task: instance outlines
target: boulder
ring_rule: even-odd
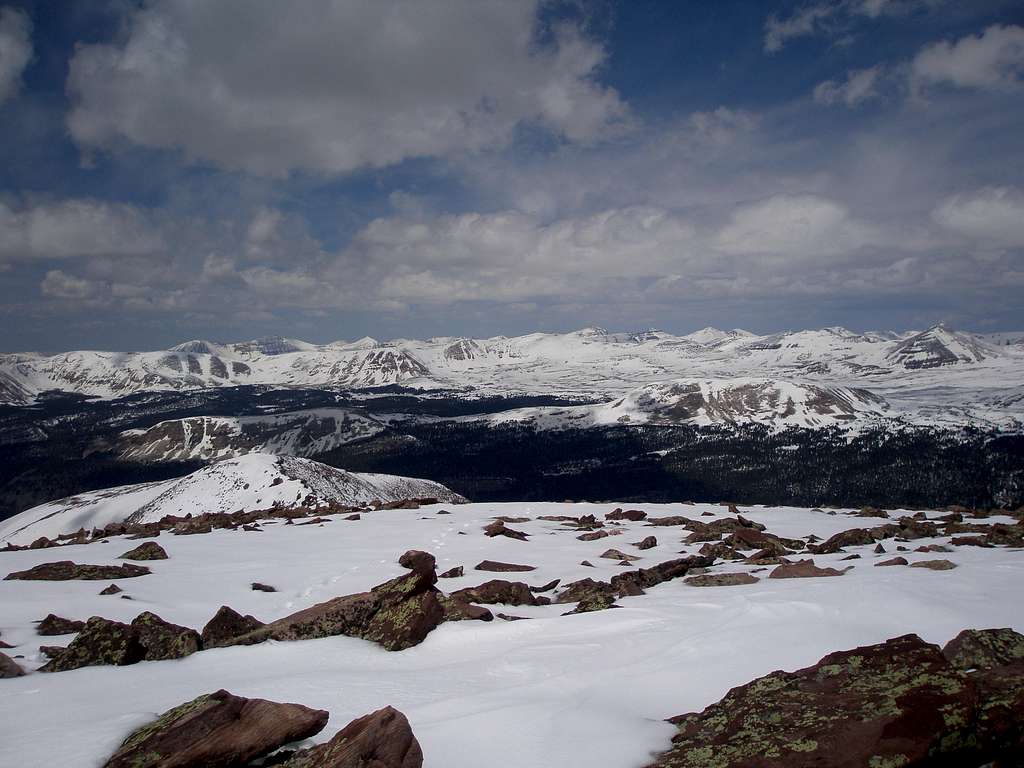
[[[918,561],[910,564],[910,567],[915,568],[921,568],[935,570],[950,570],[956,568],[956,565],[951,561],[943,559],[938,559],[936,560],[932,560]]]
[[[440,574],[438,578],[456,578],[464,576],[464,566],[456,566]]]
[[[747,573],[734,573],[730,574],[704,574],[685,578],[684,583],[691,586],[698,587],[745,585],[756,583],[759,579]]]
[[[132,626],[98,617],[92,617],[86,623],[83,629],[61,654],[40,668],[40,672],[59,672],[89,666],[104,665],[127,666],[145,659],[146,651],[140,640],[138,633]]]
[[[41,564],[27,570],[8,574],[4,580],[39,580],[52,581],[75,580],[101,580],[137,577],[150,574],[150,568],[128,564],[114,566],[77,564],[71,561],[59,561],[57,562]]]
[[[561,615],[568,615],[585,613],[598,611],[620,607],[615,604],[615,597],[609,594],[600,592],[592,592],[584,595],[573,610],[567,612]]]
[[[227,645],[235,639],[252,633],[266,625],[250,615],[243,616],[227,606],[222,606],[215,615],[204,627],[201,633],[202,646],[207,649]]]
[[[560,583],[560,579],[555,579],[538,587],[530,586],[530,590],[535,593],[541,593],[550,591],[557,587]]]
[[[535,566],[507,563],[496,561],[484,560],[477,564],[474,569],[479,571],[498,572],[526,572],[536,570]]]
[[[610,536],[609,532],[604,530],[600,530],[582,534],[576,537],[579,541],[595,541]]]
[[[140,614],[133,620],[131,626],[145,650],[144,660],[162,660],[183,658],[202,649],[203,645],[200,634],[194,630],[167,622],[157,615],[148,611]]]
[[[615,549],[609,549],[600,555],[600,558],[616,560],[627,563],[636,561],[642,558],[627,554]]]
[[[278,591],[275,587],[262,583],[258,582],[254,582],[250,584],[253,591],[259,591],[267,593],[273,593]]]
[[[312,709],[296,704],[287,704],[235,696],[223,690],[202,696],[165,712],[154,721],[133,732],[105,764],[103,768],[188,768],[242,766],[289,743],[315,735],[326,725],[329,715],[326,711]]]
[[[660,756],[651,768],[753,768],[837,768],[897,766],[981,765],[971,744],[971,726],[976,704],[974,687],[961,672],[950,666],[938,649],[912,634],[875,645],[829,654],[813,666],[793,672],[774,672],[735,689],[700,713],[671,718],[678,728],[671,750]]]
[[[943,647],[942,652],[952,665],[964,671],[990,669],[1024,661],[1024,636],[1007,627],[1002,629],[964,630]]]
[[[744,559],[744,556],[731,547],[721,542],[711,543],[704,543],[698,551],[700,555],[717,559],[730,560],[737,560]]]
[[[16,662],[5,654],[0,651],[0,679],[5,679],[23,676],[25,672]]]
[[[777,567],[769,574],[769,578],[779,579],[782,578],[796,578],[842,576],[845,572],[831,568],[818,568],[811,559],[804,559],[791,564],[784,564]]]
[[[625,510],[617,509],[604,515],[606,520],[627,520],[635,522],[643,520],[647,517],[647,513],[640,510]]]
[[[522,582],[513,582],[502,580],[492,580],[475,587],[467,588],[451,593],[451,597],[462,602],[489,604],[524,605],[535,605],[539,603],[528,586]]]
[[[554,603],[563,603],[578,602],[593,594],[602,594],[614,598],[615,592],[611,585],[606,582],[586,578],[567,584],[555,599]]]
[[[121,555],[120,558],[137,561],[164,560],[169,558],[166,552],[160,545],[153,541],[148,541],[143,544]]]
[[[326,743],[298,753],[284,764],[284,768],[421,768],[423,761],[422,750],[412,731],[407,719],[402,713],[389,706],[351,722]]]
[[[909,564],[905,557],[898,556],[887,560],[875,563],[875,567],[894,566],[905,566]]]
[[[838,533],[832,536],[823,543],[809,548],[813,552],[817,554],[831,554],[841,552],[845,547],[875,544],[875,538],[868,530],[861,528],[855,528]]]
[[[633,543],[634,546],[641,550],[647,550],[656,547],[658,544],[656,537],[652,535],[653,536],[648,536],[638,542]]]
[[[517,540],[525,541],[529,538],[526,533],[506,527],[505,521],[497,520],[483,528],[485,535],[489,537],[503,536]]]
[[[123,590],[115,584],[111,584],[99,592],[100,596],[112,595],[117,594],[122,592]]]
[[[610,585],[614,593],[620,597],[642,595],[645,589],[667,581],[685,576],[694,568],[705,568],[713,565],[713,558],[701,556],[691,556],[663,562],[653,566],[619,574],[610,579]]]
[[[85,627],[85,622],[66,619],[51,613],[38,623],[36,627],[36,634],[43,636],[55,636],[75,633],[80,631]]]

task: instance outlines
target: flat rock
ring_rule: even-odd
[[[610,536],[609,532],[604,530],[599,530],[588,533],[582,534],[576,537],[579,541],[595,541]]]
[[[454,599],[470,603],[518,605],[535,605],[539,603],[527,584],[520,582],[513,582],[502,580],[491,580],[478,586],[459,590],[449,595]]]
[[[874,564],[875,567],[894,566],[905,566],[909,564],[905,557],[898,556],[884,561],[878,562]]]
[[[734,573],[732,574],[704,574],[685,578],[684,583],[691,586],[698,587],[729,586],[754,584],[760,580],[758,578],[746,573]]]
[[[148,541],[143,544],[121,555],[120,558],[137,561],[163,560],[168,559],[167,553],[160,545],[153,541]]]
[[[8,574],[4,580],[38,580],[53,581],[76,580],[104,580],[111,579],[132,578],[150,574],[150,569],[144,566],[125,564],[116,566],[77,564],[71,561],[60,561],[49,563],[41,564],[27,570]]]
[[[639,560],[640,558],[636,556],[632,556],[615,549],[609,549],[600,555],[600,558],[616,560],[624,562],[633,562]]]
[[[561,580],[559,579],[555,579],[545,584],[537,587],[530,586],[530,590],[535,593],[540,593],[547,592],[556,588],[559,584]]]
[[[223,690],[202,696],[165,712],[154,721],[133,732],[105,764],[103,768],[189,768],[242,766],[286,744],[315,735],[323,729],[329,718],[328,712],[294,704],[287,704],[235,696]]]
[[[253,591],[258,591],[268,593],[272,593],[277,592],[277,589],[273,586],[258,582],[254,582],[250,584]]]
[[[910,564],[910,567],[915,568],[923,568],[933,570],[950,570],[956,568],[956,564],[946,559],[939,559],[933,560],[918,561]]]
[[[401,712],[389,706],[351,722],[326,743],[298,753],[284,764],[284,768],[421,768],[423,761],[423,753],[407,719]]]
[[[500,520],[496,520],[484,528],[485,535],[489,537],[503,536],[517,540],[526,541],[528,537],[526,533],[507,527],[504,521]]]
[[[507,563],[497,561],[485,560],[475,565],[473,570],[495,572],[526,572],[536,570],[535,566]]]
[[[824,568],[816,567],[812,559],[804,559],[791,564],[784,564],[777,567],[769,574],[769,578],[779,579],[782,578],[798,578],[842,576],[845,572],[831,568]]]

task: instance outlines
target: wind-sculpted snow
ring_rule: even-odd
[[[126,486],[81,494],[40,505],[0,522],[0,543],[27,544],[41,537],[52,538],[84,528],[89,530],[117,522],[145,523],[157,521],[168,515],[178,516],[234,512],[240,509],[265,509],[303,506],[313,508],[329,504],[352,505],[380,501],[385,502],[413,498],[431,498],[450,503],[463,501],[462,497],[436,482],[390,475],[348,472],[303,458],[255,453],[216,462],[182,478],[162,482]]]
[[[855,412],[876,410],[848,393],[865,390],[890,404],[886,416],[913,424],[1020,428],[1024,410],[1011,399],[1006,407],[1004,394],[1024,379],[1024,347],[1015,334],[977,335],[937,326],[922,332],[857,333],[838,328],[759,335],[706,328],[682,337],[659,331],[614,334],[594,327],[566,334],[543,333],[482,339],[442,337],[422,341],[401,339],[383,343],[370,338],[320,345],[275,337],[230,345],[194,340],[162,352],[71,352],[47,357],[35,354],[0,355],[0,402],[21,403],[54,388],[107,398],[143,391],[182,390],[250,385],[335,388],[376,387],[398,384],[414,388],[436,388],[487,395],[516,393],[576,395],[613,401],[647,385],[680,380],[762,379],[827,393],[824,397],[852,402]],[[791,423],[834,423],[846,407],[838,404],[827,415],[808,405],[809,417],[786,417]]]

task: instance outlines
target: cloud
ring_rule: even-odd
[[[60,270],[50,270],[46,274],[40,285],[43,295],[59,299],[74,299],[79,300],[92,298],[98,294],[100,289],[97,283],[68,274]]]
[[[977,36],[967,36],[955,42],[943,41],[924,47],[912,61],[912,78],[918,86],[946,84],[962,88],[1005,89],[1019,85],[1024,74],[1024,27],[992,25]]]
[[[162,238],[143,213],[133,206],[85,199],[27,206],[17,211],[0,202],[0,262],[30,259],[61,259],[92,256],[142,254],[153,253],[165,247]]]
[[[941,202],[932,213],[934,220],[942,226],[959,234],[979,241],[1014,247],[1024,247],[1024,191],[1010,187],[992,187],[950,197]]]
[[[814,100],[827,106],[841,103],[851,108],[878,96],[876,86],[883,68],[879,65],[872,67],[848,72],[845,80],[841,82],[832,80],[825,81],[816,86],[813,92]]]
[[[155,148],[182,149],[189,161],[277,177],[298,169],[330,174],[398,163],[409,158],[439,156],[506,145],[520,123],[537,124],[568,140],[589,141],[604,136],[627,117],[627,107],[615,91],[597,80],[607,52],[568,22],[543,33],[538,20],[539,0],[403,0],[391,3],[334,1],[282,3],[272,0],[227,0],[215,3],[155,0],[130,14],[125,38],[116,44],[80,46],[71,61],[67,88],[74,104],[68,123],[73,138],[82,148],[111,147],[122,141]]]
[[[3,7],[0,11],[0,105],[17,94],[20,88],[22,74],[32,57],[33,49],[31,38],[32,25],[27,15],[18,9]]]
[[[806,6],[787,18],[783,19],[774,14],[770,15],[765,23],[764,42],[764,51],[771,53],[778,52],[792,39],[813,34],[829,19],[840,11],[840,5],[835,3],[825,3],[823,4]]]

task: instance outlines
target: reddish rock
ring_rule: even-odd
[[[497,520],[484,528],[485,535],[489,537],[502,536],[523,541],[529,540],[527,534],[523,532],[508,528],[502,520]]]
[[[592,541],[601,539],[610,536],[609,532],[602,530],[592,532],[583,534],[575,538],[581,541]]]
[[[351,722],[326,743],[298,753],[285,764],[283,768],[421,768],[423,761],[422,750],[412,731],[407,719],[402,713],[389,706]]]
[[[734,573],[732,574],[704,574],[685,578],[684,583],[691,586],[699,587],[746,585],[752,584],[758,582],[758,578],[746,573]]]
[[[539,603],[528,586],[522,582],[511,582],[503,580],[492,580],[475,587],[467,588],[451,593],[450,597],[463,602],[489,604],[526,605],[535,605]]]
[[[629,555],[615,549],[609,549],[600,555],[600,558],[616,560],[627,563],[641,559],[635,556]]]
[[[606,520],[627,520],[635,522],[644,520],[647,516],[646,512],[639,510],[624,510],[618,509],[604,515]]]
[[[148,611],[142,613],[132,621],[131,627],[144,650],[144,660],[151,661],[183,658],[204,648],[200,634],[192,629],[167,622],[157,615]]]
[[[27,570],[8,574],[4,580],[39,580],[52,581],[75,580],[103,580],[110,579],[131,578],[151,574],[150,568],[128,564],[118,566],[77,564],[71,561],[59,561],[57,562],[41,564]]]
[[[230,644],[233,640],[253,632],[265,626],[265,624],[250,615],[243,616],[227,606],[221,606],[215,615],[204,627],[201,633],[202,644],[204,648],[213,648]]]
[[[83,629],[61,654],[40,668],[40,672],[57,672],[89,666],[102,665],[126,666],[145,659],[146,649],[141,643],[137,632],[129,625],[93,616],[86,623]]]
[[[844,547],[851,546],[871,545],[875,543],[875,538],[867,529],[857,528],[841,532],[834,535],[821,544],[810,548],[815,554],[831,554],[840,552]]]
[[[36,629],[36,633],[41,636],[56,636],[74,633],[81,631],[85,627],[85,622],[66,619],[51,613],[38,623]]]
[[[453,578],[462,577],[464,574],[464,566],[456,566],[440,574],[438,578]]]
[[[779,579],[786,578],[825,577],[834,576],[842,576],[845,572],[830,568],[818,568],[811,559],[805,559],[792,564],[786,564],[780,565],[769,574],[769,578]]]
[[[557,587],[560,582],[560,579],[555,579],[545,584],[538,587],[531,586],[530,590],[535,593],[540,593],[547,592]]]
[[[129,551],[122,554],[119,558],[137,561],[164,560],[169,558],[166,552],[160,545],[153,541],[147,541],[147,542]]]
[[[647,550],[656,547],[658,544],[657,540],[655,536],[648,536],[638,542],[633,543],[634,546],[641,550]]]
[[[269,593],[277,592],[276,588],[272,586],[258,582],[254,582],[250,584],[253,591],[259,591]]]
[[[5,654],[0,651],[0,679],[6,679],[23,676],[25,672],[16,662]]]
[[[934,570],[953,570],[956,566],[953,562],[943,559],[939,559],[937,560],[930,560],[914,562],[910,564],[910,567],[915,568],[920,568]]]
[[[908,561],[902,557],[895,557],[890,559],[883,561],[875,563],[875,567],[892,566],[903,566],[908,565]]]
[[[500,572],[527,572],[536,570],[535,566],[507,563],[496,561],[484,560],[477,564],[474,569],[479,571]]]
[[[117,594],[122,592],[123,590],[115,584],[110,584],[109,586],[100,591],[99,595],[112,595]]]
[[[127,768],[160,767],[189,768],[242,766],[286,744],[315,735],[326,725],[329,715],[326,711],[312,709],[296,704],[286,704],[234,696],[225,690],[203,696],[165,712],[154,721],[132,733],[105,764],[103,768]]]

